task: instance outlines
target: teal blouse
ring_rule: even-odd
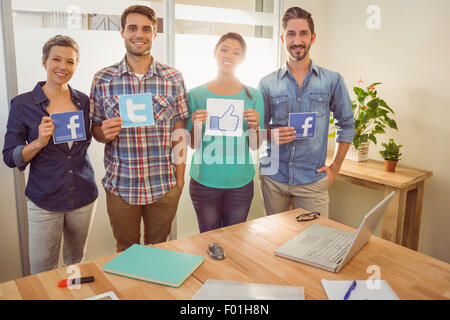
[[[243,134],[238,137],[212,136],[205,136],[205,123],[203,124],[202,133],[202,142],[201,147],[197,148],[193,155],[191,163],[190,176],[195,180],[205,186],[216,188],[238,188],[244,186],[254,179],[255,171],[255,163],[251,156],[246,133],[248,129],[248,124],[244,119],[243,124]],[[251,109],[255,109],[259,114],[259,121],[260,129],[264,129],[264,101],[262,95],[259,90],[247,86],[252,99],[247,96],[245,89],[237,94],[230,96],[225,96],[217,95],[209,91],[206,85],[201,85],[190,90],[188,94],[189,100],[189,118],[187,122],[187,129],[189,132],[193,128],[192,119],[192,114],[197,110],[206,110],[207,98],[244,100],[244,110]]]

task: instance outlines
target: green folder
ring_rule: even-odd
[[[196,255],[168,250],[152,247],[142,245],[134,244],[107,263],[103,267],[103,271],[140,280],[156,283],[173,287],[179,287],[205,260],[203,256]]]

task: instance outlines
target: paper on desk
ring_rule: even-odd
[[[350,295],[349,300],[399,300],[399,299],[385,280],[377,280],[373,281],[361,280],[357,280],[357,284],[355,288]],[[321,281],[329,300],[343,300],[346,293],[353,281],[344,281],[328,280],[322,279]]]
[[[192,300],[226,300],[230,299],[235,300],[304,300],[304,289],[303,287],[262,284],[238,282],[225,281],[208,279],[200,289],[193,297]]]
[[[119,299],[113,291],[111,291],[98,295],[84,299],[85,300],[119,300]]]

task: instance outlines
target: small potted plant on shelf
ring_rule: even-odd
[[[402,154],[400,153],[400,149],[402,146],[400,143],[399,145],[395,143],[394,139],[389,139],[389,143],[382,143],[383,148],[385,149],[380,151],[380,155],[384,158],[385,162],[385,169],[386,171],[395,172],[395,169],[399,159]]]
[[[384,133],[387,127],[398,130],[396,122],[392,117],[394,112],[383,99],[379,98],[376,86],[382,84],[381,82],[375,82],[365,88],[354,85],[353,90],[356,95],[356,100],[352,101],[352,109],[354,114],[355,124],[355,134],[351,146],[345,158],[356,161],[363,161],[367,160],[369,144],[371,140],[376,145],[377,143],[376,134]],[[362,84],[364,80],[359,80],[358,85]],[[334,123],[333,117],[329,123]]]

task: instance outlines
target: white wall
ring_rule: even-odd
[[[354,98],[352,88],[361,77],[368,84],[379,81],[384,83],[379,88],[379,94],[395,110],[399,131],[392,130],[376,139],[384,141],[391,137],[403,144],[401,165],[409,166],[433,171],[433,177],[426,181],[420,234],[419,251],[450,263],[450,197],[450,172],[448,168],[450,131],[447,121],[450,117],[450,91],[446,89],[450,67],[448,60],[450,53],[450,44],[448,40],[450,2],[446,0],[419,0],[413,1],[399,0],[394,1],[384,0],[309,0],[307,1],[285,1],[285,7],[294,6],[302,6],[313,14],[316,26],[323,34],[318,34],[318,39],[327,43],[320,50],[312,49],[312,58],[319,62],[322,66],[339,72],[343,75],[352,98]],[[358,226],[361,218],[373,205],[383,198],[382,192],[338,182],[330,189],[330,217],[354,227]],[[365,26],[369,16],[366,12],[369,5],[378,5],[381,10],[381,30],[370,30]],[[381,147],[371,144],[368,158],[382,160],[378,152]],[[325,18],[327,25],[325,30],[320,27]],[[334,144],[331,140],[330,149],[334,149]]]
[[[327,62],[329,67],[342,71],[349,87],[361,77],[369,83],[379,81],[385,83],[379,88],[379,93],[395,110],[399,130],[384,136],[383,140],[393,137],[405,146],[401,149],[403,154],[400,164],[433,171],[433,177],[426,181],[419,246],[419,251],[440,259],[450,262],[450,235],[448,231],[450,227],[450,172],[448,168],[450,130],[447,121],[450,117],[450,91],[446,89],[450,67],[448,60],[450,53],[450,44],[447,34],[450,29],[450,21],[447,16],[450,11],[450,2],[446,0],[389,1],[385,0],[371,1],[342,0],[329,2],[329,48],[335,48],[333,53],[329,50]],[[365,26],[367,17],[366,8],[373,3],[381,7],[381,30],[368,30]],[[365,191],[343,194],[345,188],[337,190],[340,204],[350,203]],[[380,159],[378,152],[379,148],[372,145],[369,156],[375,159]]]

